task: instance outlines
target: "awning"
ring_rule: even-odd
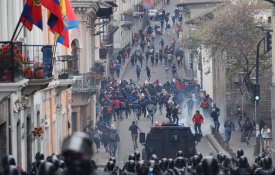
[[[118,5],[113,1],[109,0],[105,0],[104,2],[109,4],[114,7],[118,7]]]
[[[99,2],[101,1],[97,2],[97,4],[99,7],[97,14],[97,17],[104,18],[109,18],[113,13],[113,6],[105,2]]]

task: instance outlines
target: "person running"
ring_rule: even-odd
[[[137,79],[140,80],[140,76],[141,68],[137,65],[136,67],[136,71]]]
[[[166,29],[166,34],[169,35],[170,29],[170,27],[171,29],[170,24],[167,23],[166,27],[165,31]]]
[[[151,65],[154,66],[155,58],[155,56],[154,52],[151,56]]]
[[[151,72],[150,68],[146,65],[146,71],[148,79],[150,80],[151,76]]]
[[[173,63],[171,71],[174,79],[175,77],[176,79],[177,72],[176,65],[174,64]]]
[[[141,54],[139,57],[138,55],[138,60],[142,68],[144,58]]]
[[[220,123],[219,120],[220,110],[217,106],[216,108],[216,104],[214,104],[212,110],[211,108],[210,116],[213,120],[215,128],[214,128],[216,132],[219,132]]]
[[[153,125],[154,118],[154,114],[156,111],[156,107],[153,103],[149,103],[146,108],[148,112],[148,119],[150,116],[151,124]]]
[[[193,100],[192,96],[189,96],[188,100],[186,101],[184,106],[185,108],[187,104],[188,113],[188,117],[191,118],[192,116],[194,104],[194,100]]]
[[[159,44],[161,45],[161,48],[163,51],[164,47],[164,39],[162,38]]]
[[[133,143],[134,149],[135,151],[138,147],[137,141],[138,135],[138,129],[141,133],[142,132],[138,126],[136,125],[135,121],[133,121],[131,126],[129,127],[129,131],[131,131],[131,135]]]
[[[173,120],[172,123],[175,123],[175,121],[177,125],[179,121],[178,113],[179,113],[178,107],[179,109],[179,105],[176,106],[175,105],[172,111],[172,116]]]
[[[115,68],[117,77],[121,76],[120,75],[121,65],[118,61],[115,65]]]
[[[192,119],[192,121],[194,124],[194,128],[196,133],[202,134],[201,127],[201,125],[204,121],[204,119],[202,115],[201,115],[199,110],[197,110]]]
[[[117,131],[118,130],[113,127],[111,127],[111,129],[109,131],[109,150],[110,156],[116,157],[115,156],[117,148],[117,145],[120,140],[120,139]]]

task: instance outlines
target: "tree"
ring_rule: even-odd
[[[252,84],[250,80],[251,75],[255,67],[255,62],[256,48],[257,44],[264,35],[264,34],[260,29],[254,26],[263,24],[262,18],[258,18],[259,13],[267,7],[265,5],[258,3],[253,3],[247,2],[243,0],[238,0],[238,2],[228,2],[217,8],[213,11],[214,17],[209,20],[209,18],[199,18],[203,20],[201,20],[194,30],[194,25],[191,29],[193,28],[193,30],[187,29],[189,30],[188,35],[185,40],[187,47],[198,48],[202,45],[206,47],[211,49],[213,56],[217,50],[218,51],[222,52],[225,57],[225,61],[228,65],[231,75],[235,75],[239,72],[246,72],[244,79],[244,81],[248,91],[251,91]],[[265,67],[271,67],[269,66],[265,64]]]

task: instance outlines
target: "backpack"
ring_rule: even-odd
[[[124,109],[126,108],[126,106],[125,102],[122,101],[121,104],[121,108]]]
[[[147,107],[148,112],[153,112],[154,110],[154,105],[153,104],[149,104]]]
[[[110,141],[116,141],[117,139],[117,135],[116,131],[111,131],[109,137]]]
[[[141,70],[139,66],[136,70],[136,72],[140,73],[141,71]]]
[[[209,108],[209,103],[208,105],[207,101],[204,100],[201,104],[201,107],[205,109]]]

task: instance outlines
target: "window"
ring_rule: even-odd
[[[174,135],[170,135],[170,141],[173,142],[178,142],[179,140],[178,135],[176,134],[172,134]]]

